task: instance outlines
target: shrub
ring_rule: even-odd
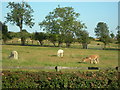
[[[103,70],[105,71],[87,72],[74,72],[70,73],[60,72],[33,72],[17,71],[18,72],[12,71],[5,71],[1,72],[4,73],[2,77],[2,88],[68,88],[66,89],[73,88],[119,88],[120,84],[120,82],[117,78],[117,71],[107,71]]]

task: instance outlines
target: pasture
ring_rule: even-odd
[[[89,49],[71,48],[62,48],[64,51],[64,57],[62,58],[57,57],[57,49],[58,51],[59,47],[47,47],[33,46],[29,46],[11,45],[2,45],[2,67],[34,67],[51,66],[57,66],[74,67],[88,67],[92,66],[101,67],[114,67],[118,66],[118,50],[107,50]],[[96,54],[100,56],[100,63],[98,64],[90,64],[89,62],[81,63],[80,63],[83,58],[90,55],[93,55]],[[17,60],[8,59],[8,57],[11,51],[12,51],[15,50],[19,53],[19,59]],[[4,71],[4,68],[3,69]]]

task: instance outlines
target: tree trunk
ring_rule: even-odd
[[[106,43],[104,43],[104,48],[102,49],[106,49]]]
[[[56,47],[55,42],[52,42],[54,46],[55,47]]]
[[[39,41],[41,45],[42,46],[43,46],[43,42],[41,41]]]
[[[88,47],[87,43],[82,43],[83,49],[88,49]]]
[[[7,40],[3,40],[3,44],[6,44]]]
[[[58,42],[58,47],[61,47],[62,45],[62,43],[60,42]]]
[[[25,39],[22,34],[22,24],[18,27],[20,28],[21,36],[22,36],[21,39],[21,45],[25,45]]]
[[[70,43],[68,42],[66,42],[66,47],[70,48],[68,47],[70,47]]]
[[[34,42],[32,39],[32,46]]]
[[[21,45],[25,45],[25,38],[23,37],[21,37]]]

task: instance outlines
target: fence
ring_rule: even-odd
[[[105,70],[114,69],[118,71],[119,73],[120,71],[120,67],[64,67],[60,66],[56,66],[54,67],[2,67],[2,69],[53,69],[57,71],[61,71],[63,69],[71,69],[84,70]]]

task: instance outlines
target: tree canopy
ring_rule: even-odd
[[[82,43],[83,49],[87,49],[89,47],[87,46],[90,42],[89,33],[87,31],[83,30],[81,31],[77,34],[77,38],[79,43]]]
[[[95,28],[95,32],[98,39],[99,37],[100,41],[102,41],[104,44],[104,48],[107,46],[105,45],[111,42],[111,40],[108,27],[106,23],[102,22],[100,22],[96,25],[98,26]]]
[[[49,13],[42,22],[39,23],[40,27],[45,31],[48,33],[55,34],[59,34],[58,39],[58,44],[60,44],[64,42],[65,42],[67,47],[69,47],[71,43],[72,43],[75,36],[76,32],[78,32],[84,28],[85,28],[85,24],[80,22],[79,20],[78,22],[78,16],[79,18],[80,14],[75,12],[74,9],[75,8],[69,7],[61,7],[59,6],[56,8],[51,12],[49,12]]]
[[[42,47],[43,43],[43,40],[47,39],[46,38],[46,34],[42,32],[35,32],[34,35],[33,39],[34,37],[34,39],[39,41]]]
[[[0,37],[3,41],[4,44],[6,44],[6,42],[8,39],[12,39],[12,38],[8,32],[8,26],[4,23],[0,22],[0,28],[1,26],[0,31]]]
[[[32,13],[34,12],[30,5],[29,5],[25,2],[17,3],[13,2],[9,2],[7,8],[11,9],[10,10],[10,12],[8,12],[6,17],[4,18],[6,18],[6,22],[11,22],[9,23],[14,24],[20,28],[20,32],[22,32],[23,28],[23,25],[26,25],[30,27],[31,29],[34,24],[32,21],[35,20],[31,17],[33,17]],[[23,39],[21,36],[22,45],[26,44],[25,43],[24,37]]]
[[[120,27],[117,32],[116,38],[117,37],[118,44],[120,44]]]

